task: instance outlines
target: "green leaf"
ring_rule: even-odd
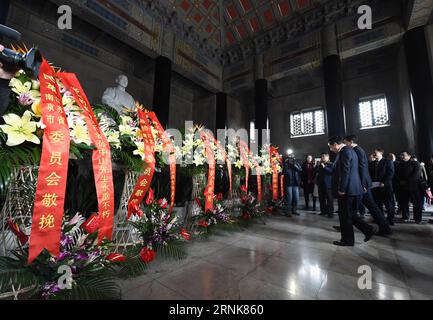
[[[62,290],[60,293],[53,297],[53,299],[72,300],[115,300],[121,298],[121,291],[119,286],[115,278],[103,273],[99,275],[93,275],[85,277],[81,277],[77,279],[71,290]]]
[[[175,259],[179,260],[184,259],[188,256],[185,250],[185,242],[183,241],[171,241],[166,244],[158,244],[155,249],[157,253],[157,257],[160,257],[166,259]]]
[[[21,289],[30,287],[35,286],[39,284],[39,280],[33,273],[30,268],[23,267],[21,261],[8,257],[0,257],[0,293],[6,293],[12,291],[12,284],[15,289],[21,288]]]

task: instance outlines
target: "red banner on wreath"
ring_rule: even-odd
[[[284,199],[285,194],[284,187],[284,177],[283,173],[280,177],[280,193],[281,199]]]
[[[232,165],[230,160],[225,150],[221,145],[219,141],[216,139],[215,138],[212,133],[208,132],[207,134],[209,138],[211,143],[214,143],[217,148],[222,154],[226,163],[229,177],[229,188],[230,196],[232,193]]]
[[[158,119],[154,112],[150,112],[146,114],[152,121],[156,130],[158,131],[159,136],[163,142],[163,150],[169,153],[170,177],[170,191],[171,189],[170,196],[170,213],[173,210],[175,202],[176,186],[176,161],[175,150],[173,145],[171,141]]]
[[[270,146],[270,159],[272,171],[272,183],[273,199],[274,201],[278,201],[279,196],[278,191],[278,183],[279,185],[278,177],[278,173],[275,161],[276,160],[280,161],[281,157],[278,152],[276,148],[272,146]]]
[[[70,141],[69,128],[63,108],[61,95],[57,83],[54,71],[44,58],[41,65],[39,78],[40,84],[42,119],[46,127],[44,131],[41,160],[40,163],[33,215],[29,249],[28,264],[32,263],[38,256],[45,249],[54,256],[58,256],[60,252],[60,244],[65,195],[67,180]]]
[[[148,121],[147,116],[140,106],[137,106],[137,111],[139,118],[140,128],[141,128],[144,146],[144,162],[146,163],[147,167],[144,172],[139,178],[132,194],[129,200],[128,205],[128,210],[127,219],[132,215],[130,214],[135,214],[141,217],[143,213],[141,211],[139,207],[150,188],[152,180],[155,170],[156,161],[155,156],[155,142],[152,134],[151,127]]]
[[[201,139],[203,140],[205,147],[206,156],[209,168],[208,171],[208,180],[207,185],[204,192],[205,198],[205,213],[209,211],[214,211],[214,199],[215,181],[216,163],[213,150],[210,144],[212,139],[207,133],[203,132],[201,134]]]
[[[262,201],[262,192],[261,175],[261,169],[257,160],[256,160],[252,157],[250,158],[254,159],[252,161],[256,170],[257,180],[257,199],[259,203]]]
[[[88,100],[80,83],[75,74],[69,73],[59,73],[58,75],[64,85],[72,94],[76,103],[82,112],[82,115],[86,123],[91,141],[96,148],[92,154],[92,160],[95,184],[98,202],[99,222],[98,239],[100,244],[105,238],[111,241],[113,230],[115,204],[114,197],[114,187],[112,170],[111,153],[110,146],[98,123]]]

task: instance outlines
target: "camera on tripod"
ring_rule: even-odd
[[[4,71],[13,72],[19,69],[23,69],[28,75],[30,78],[37,79],[39,75],[40,66],[42,62],[42,56],[40,52],[37,48],[32,48],[26,53],[20,53],[10,49],[5,48],[0,54],[0,62],[2,63]],[[1,24],[0,25],[0,36],[4,36],[16,41],[21,40],[21,34],[17,31]]]

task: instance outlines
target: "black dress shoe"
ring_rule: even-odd
[[[354,247],[354,244],[350,244],[342,241],[334,241],[333,244],[337,246],[348,247]]]
[[[301,215],[297,212],[293,212],[292,214],[298,216],[299,216]]]
[[[320,213],[319,216],[327,216],[327,214],[325,213]]]
[[[388,221],[388,222],[390,226],[394,226],[394,221]]]
[[[365,236],[364,242],[368,242],[373,236],[377,234],[379,230],[377,226],[373,226],[373,228],[371,232]]]
[[[339,232],[341,232],[341,227],[339,226],[333,226],[333,229]]]

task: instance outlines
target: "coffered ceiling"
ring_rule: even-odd
[[[281,22],[291,17],[295,14],[308,10],[312,4],[312,0],[205,0],[162,0],[161,2],[173,9],[185,23],[194,27],[194,31],[198,33],[201,37],[207,39],[216,48],[226,48],[240,43],[247,39],[276,26]]]

